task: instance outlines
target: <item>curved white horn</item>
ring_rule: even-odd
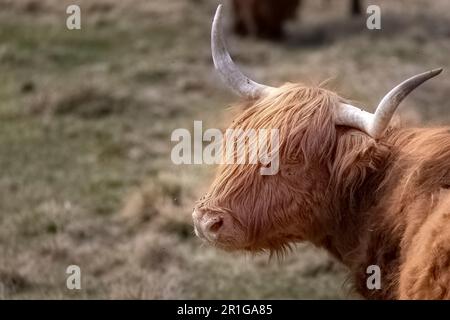
[[[212,25],[211,38],[211,42],[212,56],[214,63],[216,69],[225,83],[236,93],[241,96],[249,98],[257,98],[265,95],[267,91],[271,89],[270,87],[254,82],[243,74],[241,72],[232,60],[228,52],[223,35],[222,20],[222,5],[219,5],[216,12]]]
[[[413,76],[395,87],[387,94],[383,98],[380,102],[376,110],[374,120],[372,124],[370,135],[375,138],[382,135],[388,126],[390,121],[392,118],[394,113],[404,98],[416,88],[423,83],[441,73],[443,69],[439,68]]]
[[[357,128],[365,132],[372,137],[376,139],[380,137],[385,132],[397,108],[404,98],[416,88],[423,83],[441,73],[443,69],[439,68],[413,76],[395,87],[387,94],[383,98],[380,102],[374,114],[361,110],[353,106],[345,104],[341,104],[337,113],[336,122],[339,125],[344,125]]]

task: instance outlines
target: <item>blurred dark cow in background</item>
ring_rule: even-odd
[[[235,33],[244,36],[251,35],[263,38],[277,39],[283,35],[283,26],[285,22],[291,19],[295,19],[297,9],[301,4],[301,0],[233,0],[234,26]],[[360,15],[362,11],[360,0],[351,0],[351,15]]]
[[[326,250],[350,269],[355,289],[366,298],[391,299],[405,298],[428,299],[450,299],[450,158],[450,127],[422,128],[404,128],[391,124],[391,120],[401,101],[418,86],[440,73],[442,69],[433,70],[414,76],[392,89],[380,102],[374,114],[359,109],[337,94],[320,87],[288,83],[276,88],[257,83],[244,76],[233,62],[226,48],[221,29],[221,11],[219,7],[213,23],[212,46],[214,64],[225,83],[244,99],[239,105],[245,111],[232,122],[230,128],[243,131],[278,128],[279,132],[279,171],[276,175],[264,176],[260,174],[261,165],[233,164],[221,165],[216,178],[210,189],[194,208],[193,217],[196,234],[205,241],[225,250],[235,250],[283,252],[293,243],[307,241]],[[379,266],[381,283],[377,291],[369,287],[367,269]]]

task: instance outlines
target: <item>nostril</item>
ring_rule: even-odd
[[[223,222],[222,218],[216,218],[216,221],[212,224],[210,225],[209,229],[210,231],[215,233],[222,227],[223,223]]]

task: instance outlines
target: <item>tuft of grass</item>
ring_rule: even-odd
[[[93,85],[82,85],[82,86],[71,90],[67,90],[60,92],[41,92],[36,96],[32,98],[28,108],[32,114],[51,114],[57,116],[73,115],[85,119],[95,119],[116,114],[120,114],[124,112],[126,108],[132,107],[138,104],[132,97],[116,94],[106,89],[97,87]]]
[[[194,236],[192,223],[188,223],[185,221],[178,220],[172,219],[168,219],[161,227],[162,231],[175,236],[182,240],[187,240],[185,239],[193,238]]]
[[[30,288],[31,284],[27,278],[15,271],[11,270],[0,269],[0,289],[2,290],[0,293],[1,295],[5,295],[16,294],[21,292]],[[0,297],[3,298],[5,297]]]
[[[136,220],[139,222],[144,222],[148,221],[159,214],[164,194],[160,187],[154,183],[149,183],[138,190],[133,192],[126,200],[121,211],[121,216],[122,216],[128,219]]]

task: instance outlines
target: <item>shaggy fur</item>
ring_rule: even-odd
[[[256,101],[248,101],[243,104],[245,111],[235,119],[230,127],[243,129],[276,128],[280,129],[280,172],[272,177],[259,175],[259,165],[224,165],[219,168],[217,177],[208,193],[197,203],[198,209],[232,217],[234,224],[229,230],[224,228],[216,245],[228,250],[242,249],[251,251],[266,250],[281,252],[294,242],[308,241],[327,250],[350,269],[355,289],[366,298],[386,299],[409,298],[450,299],[450,190],[450,128],[409,128],[391,127],[377,142],[359,130],[334,125],[334,111],[341,98],[334,93],[321,88],[290,84],[286,84],[268,96]],[[366,270],[369,265],[379,265],[382,273],[380,290],[369,290],[366,285],[367,277]]]

